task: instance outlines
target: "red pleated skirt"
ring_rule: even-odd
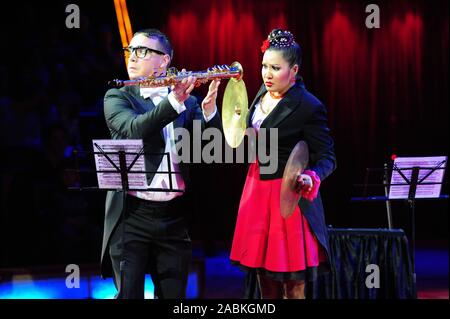
[[[286,219],[281,216],[280,209],[280,199],[281,179],[269,180],[260,180],[259,175],[258,161],[250,165],[240,203],[230,256],[231,261],[250,268],[261,268],[273,272],[296,272],[305,270],[310,267],[316,267],[326,259],[324,252],[316,237],[312,232],[306,219],[302,214],[298,205],[292,215]]]

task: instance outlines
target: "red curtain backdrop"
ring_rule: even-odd
[[[172,40],[177,53],[176,62],[180,67],[188,67],[192,70],[201,70],[216,64],[230,64],[234,61],[239,61],[244,67],[245,77],[250,95],[255,94],[259,87],[261,55],[260,47],[262,42],[272,28],[278,27],[287,28],[286,13],[286,4],[282,2],[272,2],[262,3],[256,10],[255,3],[250,1],[214,0],[210,2],[195,0],[193,1],[180,3],[171,10],[167,22],[167,32]],[[258,14],[258,12],[269,12],[272,14]]]
[[[331,126],[336,130],[345,130],[351,145],[373,142],[381,137],[378,129],[383,128],[385,137],[385,154],[395,151],[402,152],[403,141],[398,131],[411,130],[413,123],[430,116],[435,117],[431,122],[439,121],[442,111],[438,105],[448,103],[447,89],[448,85],[448,14],[444,14],[447,4],[439,1],[427,5],[424,1],[392,1],[378,3],[381,15],[381,29],[368,29],[365,25],[366,15],[364,2],[352,1],[320,1],[308,2],[286,1],[239,1],[235,0],[209,1],[194,0],[190,1],[168,1],[169,7],[163,28],[172,39],[175,49],[175,63],[177,67],[192,70],[200,70],[216,64],[229,64],[233,61],[240,61],[244,68],[249,97],[253,97],[260,85],[261,43],[271,29],[276,27],[287,28],[293,32],[304,51],[304,62],[301,70],[308,88],[326,104],[329,110]],[[429,88],[435,92],[433,100],[441,100],[430,106]],[[436,139],[436,128],[427,131]],[[430,79],[438,82],[436,88],[429,84]],[[416,137],[423,138],[423,132]]]

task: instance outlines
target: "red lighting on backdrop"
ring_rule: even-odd
[[[438,124],[442,122],[442,108],[437,107],[448,102],[448,96],[438,93],[448,90],[448,75],[444,71],[448,65],[448,19],[433,19],[428,7],[419,1],[380,4],[381,20],[380,29],[368,29],[365,24],[365,5],[343,2],[323,1],[318,4],[289,1],[245,1],[229,0],[204,2],[199,0],[187,2],[178,2],[168,11],[163,30],[171,37],[175,50],[174,66],[194,71],[202,70],[215,64],[229,64],[237,60],[242,64],[250,103],[261,84],[261,44],[271,29],[278,27],[290,29],[303,49],[303,63],[300,70],[307,86],[328,108],[329,124],[339,146],[348,146],[366,151],[359,152],[354,161],[367,164],[382,154],[395,150],[416,149],[417,140],[424,140],[422,121],[427,119],[427,135],[440,136]],[[432,86],[426,81],[427,77],[436,79]],[[200,95],[206,92],[206,85],[198,91]]]
[[[277,27],[287,28],[286,17],[282,7],[278,4],[267,4],[267,12],[273,13],[265,16],[267,23],[262,25],[261,16],[255,13],[255,7],[248,3],[238,3],[230,1],[206,3],[199,1],[192,1],[185,7],[180,3],[181,7],[169,14],[167,31],[174,45],[177,65],[194,70],[202,70],[216,64],[230,64],[235,61],[239,61],[244,67],[244,79],[250,95],[255,94],[261,83],[260,68],[260,60],[262,56],[260,49],[261,42],[265,39],[271,29]]]

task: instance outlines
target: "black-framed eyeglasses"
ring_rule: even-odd
[[[157,50],[142,46],[132,47],[133,46],[123,47],[124,52],[129,56],[134,52],[138,58],[144,58],[147,56],[148,52],[152,52],[159,55],[163,55],[167,54],[161,51]]]

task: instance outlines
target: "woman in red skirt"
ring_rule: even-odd
[[[268,174],[263,168],[265,164],[258,160],[250,165],[240,204],[230,257],[232,261],[247,270],[253,270],[257,272],[259,286],[262,298],[305,298],[305,283],[315,279],[320,270],[328,264],[328,240],[322,204],[318,190],[321,183],[336,167],[333,141],[328,132],[326,110],[322,103],[305,89],[299,73],[301,62],[301,49],[289,31],[276,29],[271,32],[261,48],[264,54],[262,64],[262,76],[264,83],[250,107],[248,126],[254,128],[257,134],[263,129],[276,128],[278,132],[277,167],[276,172]],[[289,156],[296,143],[301,140],[305,141],[309,148],[309,166],[299,177],[299,190],[302,194],[299,204],[289,217],[283,218],[280,211],[280,191],[283,172]]]

